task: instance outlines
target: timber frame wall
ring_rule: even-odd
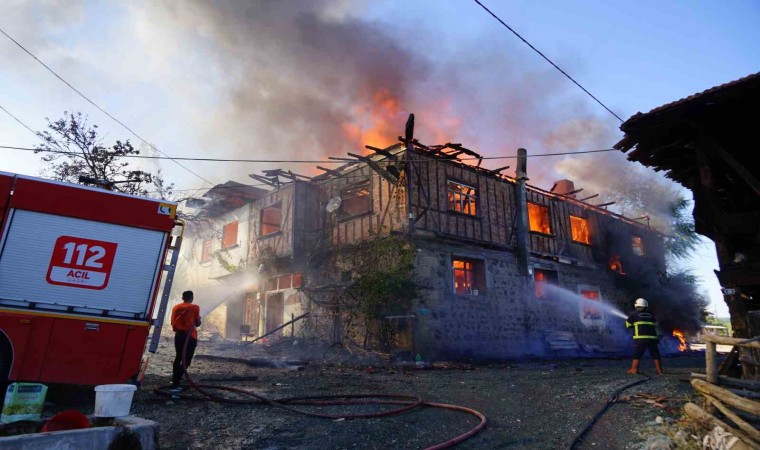
[[[413,229],[430,231],[437,236],[477,245],[512,251],[517,247],[516,218],[520,213],[515,198],[515,179],[477,167],[415,151],[407,153],[408,210],[416,220]],[[548,234],[530,231],[529,236],[530,253],[534,256],[555,259],[561,258],[580,265],[606,264],[611,256],[618,255],[625,261],[633,256],[630,246],[622,246],[612,241],[626,237],[630,240],[634,235],[641,237],[644,247],[644,255],[664,270],[665,264],[662,237],[644,225],[624,217],[563,195],[528,186],[526,202],[548,207],[552,233]],[[467,215],[448,210],[447,181],[462,183],[477,189],[477,215]],[[591,238],[591,244],[578,243],[572,239],[570,215],[587,219]]]
[[[515,251],[517,243],[515,221],[518,214],[514,179],[477,166],[429,154],[422,145],[409,149],[396,144],[384,150],[393,156],[373,155],[374,167],[397,167],[403,175],[395,184],[364,162],[347,164],[307,181],[298,181],[286,184],[254,201],[251,208],[251,255],[268,245],[278,257],[288,258],[300,264],[317,250],[330,250],[392,233],[412,233],[505,251]],[[527,202],[549,207],[552,234],[529,232],[529,245],[532,256],[569,262],[583,266],[607,265],[613,253],[624,260],[633,257],[630,246],[611,242],[625,236],[629,243],[632,235],[641,237],[645,250],[644,255],[664,270],[662,236],[640,223],[570,197],[527,186]],[[365,213],[347,217],[340,211],[327,212],[325,208],[329,200],[340,196],[342,190],[368,180],[372,207]],[[450,211],[447,190],[448,180],[476,188],[477,214],[471,215]],[[281,232],[268,236],[259,236],[261,209],[278,204],[282,207]],[[591,238],[589,245],[572,240],[570,215],[587,220]]]

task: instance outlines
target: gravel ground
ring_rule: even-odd
[[[231,342],[201,342],[190,372],[196,382],[241,388],[272,399],[295,396],[372,393],[420,396],[423,400],[465,406],[482,412],[488,419],[487,428],[456,446],[463,449],[565,449],[603,406],[612,393],[640,377],[624,373],[631,362],[626,359],[583,359],[485,364],[441,363],[422,368],[363,358],[336,357],[325,362],[322,347],[307,353],[295,346],[280,344],[269,347],[257,344],[241,346]],[[131,413],[159,423],[161,449],[423,449],[453,438],[477,425],[477,418],[460,412],[423,407],[402,414],[371,419],[337,420],[306,416],[263,404],[251,405],[169,398],[154,391],[169,382],[174,348],[167,338],[153,357],[140,390],[135,395]],[[620,393],[620,400],[609,407],[575,448],[580,449],[648,449],[660,422],[671,423],[680,416],[683,403],[696,396],[688,381],[690,372],[704,372],[704,353],[695,351],[663,359],[666,375],[655,376],[651,359],[643,359],[640,370],[652,378]],[[51,387],[49,391],[46,414],[74,407],[91,414],[94,403],[92,388]],[[390,406],[325,406],[318,411],[339,414],[356,413]],[[309,360],[308,353],[320,358]]]

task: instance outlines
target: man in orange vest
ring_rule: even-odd
[[[192,291],[185,291],[182,295],[183,303],[178,304],[173,307],[171,317],[171,325],[175,335],[174,341],[176,354],[173,364],[173,369],[171,387],[170,391],[173,393],[179,393],[184,389],[180,386],[180,382],[185,372],[185,368],[189,367],[197,345],[197,334],[196,327],[201,326],[200,307],[193,304],[194,295]],[[187,342],[187,346],[185,350],[185,342]]]

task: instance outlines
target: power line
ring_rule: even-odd
[[[124,128],[141,141],[163,155],[168,159],[173,161],[181,167],[208,184],[213,185],[213,183],[172,158],[147,141],[125,124],[102,108],[63,78],[31,52],[0,28],[0,32],[45,68],[57,78],[84,99]]]
[[[596,97],[552,61],[507,24],[500,18],[478,0],[473,0],[505,27],[548,62],[555,68],[576,85],[622,123],[625,121],[616,114]]]
[[[46,143],[53,145],[59,149],[59,151],[65,151],[58,143],[54,141],[50,142],[46,141],[41,135],[36,132],[24,122],[14,115],[0,104],[0,109],[1,109],[12,118],[22,126],[32,133],[36,137]]]
[[[133,155],[121,155],[121,158],[157,159],[160,160],[165,159],[189,161],[212,162],[233,162],[256,163],[296,163],[319,164],[345,164],[350,161],[342,160],[282,160],[250,159],[201,158],[189,157],[180,157]],[[597,150],[591,150],[571,152],[562,152],[528,155],[528,157],[541,157],[575,155],[615,151],[620,151],[616,149],[599,149]],[[0,145],[0,149],[5,149],[65,154],[75,155],[79,153],[65,151],[45,150],[24,147]],[[460,158],[456,161],[474,160],[483,159],[483,160],[516,159],[516,155],[511,156],[499,156],[476,158],[477,157]],[[447,159],[434,159],[429,162],[447,162],[452,161]],[[414,161],[417,163],[426,161]]]
[[[36,136],[38,134],[25,123],[18,118],[1,105],[0,104],[0,109],[1,109],[12,118],[22,126],[32,133]]]

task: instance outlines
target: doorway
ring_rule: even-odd
[[[266,301],[266,333],[270,332],[283,323],[284,303],[284,296],[282,292],[276,293],[268,293]],[[279,332],[274,335],[279,336]]]

